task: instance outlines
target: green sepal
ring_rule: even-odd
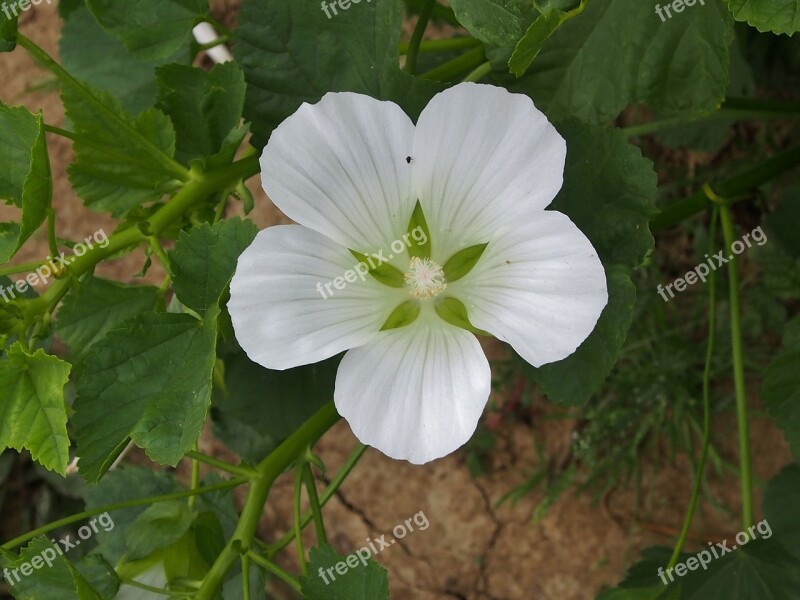
[[[449,323],[478,335],[491,337],[492,334],[474,327],[469,320],[466,307],[461,301],[453,297],[445,297],[435,305],[436,313],[444,320]]]
[[[430,258],[432,245],[427,223],[419,199],[416,204],[409,223],[407,231],[408,238],[412,238],[412,232],[419,229],[424,233],[426,241],[422,244],[417,243],[416,245],[407,244],[410,257]]]
[[[360,263],[363,263],[369,267],[369,274],[373,276],[379,282],[390,287],[401,288],[405,285],[404,275],[400,270],[388,263],[383,263],[373,268],[371,263],[371,259],[367,256],[351,249],[350,252]]]
[[[400,328],[409,325],[415,321],[420,312],[420,307],[418,303],[410,300],[401,304],[394,309],[383,325],[380,330],[383,331]]]
[[[460,251],[455,254],[447,261],[443,267],[445,278],[448,283],[460,279],[469,273],[475,266],[489,244],[487,243],[471,246]]]

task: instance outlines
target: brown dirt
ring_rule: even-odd
[[[550,421],[530,427],[519,422],[501,426],[489,475],[476,479],[470,475],[461,452],[421,468],[394,461],[371,449],[325,511],[330,539],[340,555],[350,553],[423,510],[431,526],[424,531],[416,531],[377,557],[390,573],[393,600],[588,600],[604,586],[618,582],[641,548],[655,544],[671,545],[687,503],[692,468],[684,457],[658,471],[634,510],[638,498],[633,490],[615,490],[599,504],[567,492],[540,523],[532,523],[530,516],[542,492],[535,492],[515,505],[495,506],[501,496],[524,479],[536,465],[535,438],[547,426],[550,439],[564,447],[569,444],[570,424]],[[27,91],[50,77],[21,50],[0,56],[3,101],[43,110],[47,123],[63,125],[63,110],[53,85],[45,91]],[[71,191],[64,169],[73,156],[69,142],[51,135],[48,140],[55,179],[55,203],[58,214],[58,236],[80,240],[102,227],[110,234],[113,220],[88,211]],[[756,475],[765,481],[790,460],[785,442],[768,421],[756,420],[752,427]],[[263,539],[276,540],[291,524],[291,478],[286,475],[276,483],[262,522]],[[22,31],[55,56],[60,21],[54,8],[43,3],[23,15]],[[333,473],[357,443],[346,423],[339,423],[316,448]],[[696,536],[709,539],[731,538],[739,529],[737,517],[724,515],[703,503],[696,520]],[[133,283],[144,258],[139,252],[98,268],[99,275]],[[286,221],[264,195],[255,178],[250,183],[258,198],[252,217],[261,228]],[[735,421],[729,414],[718,420],[715,437],[726,459],[736,463]],[[711,491],[728,506],[738,506],[738,481],[733,477],[711,478]],[[48,254],[43,230],[28,243],[14,261],[25,262],[40,259]],[[231,23],[237,1],[215,2],[220,19]],[[224,452],[209,434],[201,441],[204,451]],[[294,547],[287,551],[282,564],[296,570]],[[0,220],[17,218],[17,210],[0,206]],[[162,275],[155,265],[145,281],[159,283]],[[291,593],[276,584],[274,597],[291,598]],[[308,530],[307,547],[314,544],[313,532]]]

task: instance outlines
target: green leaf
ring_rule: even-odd
[[[77,568],[61,553],[61,549],[45,538],[36,538],[16,556],[4,551],[0,557],[3,568],[7,569],[11,578],[8,583],[13,584],[11,590],[17,600],[110,600],[116,596],[118,581],[110,565],[96,558],[86,559]],[[97,589],[102,589],[104,593],[99,593]]]
[[[466,306],[459,299],[452,297],[445,297],[436,301],[435,308],[436,313],[445,321],[460,328],[470,331],[478,335],[491,336],[491,334],[476,328],[470,322]]]
[[[253,123],[254,145],[263,147],[272,130],[304,102],[315,103],[327,92],[348,91],[362,93],[383,100],[391,100],[400,105],[412,118],[416,118],[440,86],[411,76],[401,70],[399,64],[399,43],[403,17],[402,2],[389,1],[353,3],[350,9],[328,19],[318,0],[245,0],[238,16],[239,27],[235,30],[233,51],[238,63],[242,65],[248,86],[244,116]]]
[[[21,107],[9,107],[0,101],[0,129],[3,133],[3,142],[0,146],[0,198],[22,209],[22,217],[19,223],[0,223],[0,263],[7,262],[45,220],[52,201],[52,179],[42,117],[41,113],[36,115]]]
[[[643,550],[643,558],[629,569],[625,579],[618,588],[604,591],[598,595],[596,600],[680,600],[680,587],[674,585],[666,587],[658,574],[658,570],[668,564],[672,551],[663,547],[651,547]],[[680,559],[685,560],[689,555],[682,554]]]
[[[800,560],[800,523],[797,518],[797,508],[800,502],[800,464],[795,463],[787,466],[769,481],[765,491],[763,508],[767,523],[784,547],[796,558]]]
[[[150,286],[130,286],[108,280],[92,277],[81,283],[80,287],[68,294],[57,314],[56,330],[59,336],[67,345],[70,350],[70,358],[76,366],[83,362],[94,344],[101,340],[112,330],[120,326],[123,322],[155,307],[158,289]]]
[[[800,30],[800,0],[725,0],[736,21],[743,21],[758,29],[758,31],[792,35]]]
[[[309,575],[300,580],[304,600],[385,600],[389,599],[388,574],[384,568],[366,555],[368,547],[360,549],[363,560],[354,554],[348,557],[338,556],[330,545],[326,544],[310,550]],[[344,576],[335,570],[338,564],[340,571],[346,571]],[[320,574],[320,568],[325,574],[325,580]],[[333,568],[330,574],[326,571]],[[350,559],[350,566],[346,561]]]
[[[416,319],[420,312],[420,308],[419,303],[409,300],[401,304],[395,308],[380,329],[380,331],[384,331],[403,327],[413,323]]]
[[[101,26],[122,41],[131,52],[145,60],[156,60],[168,58],[192,42],[192,30],[195,25],[206,18],[209,11],[208,0],[87,0],[87,5]]]
[[[158,550],[168,547],[180,540],[192,525],[194,516],[185,501],[173,501],[156,503],[145,510],[131,525],[126,531],[125,536],[128,552],[128,560],[138,560],[149,556]]]
[[[408,239],[414,239],[417,243],[413,245],[408,244],[409,257],[429,258],[431,254],[432,243],[428,227],[419,199],[416,204],[409,223],[407,231]],[[417,239],[419,236],[424,237],[425,241],[421,243]]]
[[[800,342],[796,339],[790,338],[791,342],[767,369],[761,393],[762,400],[768,413],[782,431],[792,451],[796,457],[800,458],[800,371],[797,367],[800,362]],[[790,324],[790,331],[794,331],[800,324],[800,316]]]
[[[472,246],[464,249],[456,253],[447,261],[443,267],[444,274],[447,282],[454,282],[468,274],[472,270],[479,260],[489,243],[485,243]]]
[[[569,405],[583,404],[599,388],[616,362],[631,323],[635,299],[635,287],[630,279],[631,271],[642,264],[653,249],[654,241],[649,229],[649,221],[656,213],[653,201],[657,192],[657,178],[650,161],[642,157],[640,150],[627,142],[622,133],[617,130],[589,126],[573,122],[559,125],[559,130],[567,141],[567,156],[563,186],[551,208],[566,214],[591,241],[605,267],[609,293],[609,302],[593,332],[575,353],[563,360],[532,371],[543,392],[552,400]]]
[[[371,258],[354,250],[350,250],[351,254],[362,264],[368,267],[369,274],[382,284],[392,287],[401,288],[405,286],[405,277],[403,272],[387,262],[382,262],[378,255]]]
[[[523,37],[517,44],[508,64],[511,72],[519,78],[526,72],[541,50],[543,45],[555,32],[564,23],[582,12],[587,0],[583,0],[575,10],[566,12],[555,9],[551,9],[539,16],[530,26]]]
[[[185,47],[171,57],[156,61],[144,60],[130,53],[121,41],[102,28],[82,2],[65,18],[59,42],[59,54],[63,67],[76,78],[114,96],[129,114],[137,115],[155,103],[157,90],[155,68],[166,63],[188,63],[191,57]]]
[[[642,102],[665,115],[702,113],[714,110],[723,99],[728,85],[729,48],[733,40],[733,20],[720,1],[711,1],[689,8],[690,13],[677,15],[663,23],[654,12],[654,4],[637,0],[592,0],[581,15],[568,21],[547,40],[529,73],[520,79],[507,81],[510,91],[528,93],[553,121],[573,117],[592,123],[603,123],[614,119],[627,105]]]
[[[201,433],[210,402],[212,372],[216,359],[217,310],[211,311],[204,323],[186,314],[145,314],[128,321],[95,345],[77,382],[78,396],[74,405],[76,412],[74,419],[81,471],[89,482],[98,481],[131,438],[155,461],[174,466],[190,449]]]
[[[774,212],[768,216],[765,222],[766,226],[784,248],[795,258],[800,258],[800,238],[796,233],[800,228],[800,187],[794,187],[786,190],[780,204]]]
[[[222,295],[234,274],[239,256],[253,241],[258,231],[253,221],[235,218],[225,221],[221,221],[213,226],[206,224],[196,227],[188,232],[182,232],[169,256],[173,276],[175,293],[182,303],[202,316],[213,307],[217,306]]]
[[[177,135],[176,158],[186,164],[193,158],[213,155],[221,149],[229,133],[237,127],[241,119],[245,93],[244,74],[234,61],[217,65],[209,71],[186,65],[168,65],[157,69],[159,92],[159,106],[172,120]]]
[[[339,358],[329,359],[323,362],[282,371],[268,370],[249,360],[244,353],[237,353],[225,358],[225,386],[228,393],[215,389],[213,414],[215,434],[230,448],[247,461],[258,462],[333,397],[333,392]]]
[[[522,0],[450,0],[449,5],[453,10],[460,23],[475,37],[488,44],[501,47],[514,47],[521,38],[532,21],[537,18],[538,13],[533,6],[533,2],[526,2]]]
[[[48,469],[65,476],[69,458],[69,439],[66,426],[67,416],[63,389],[69,378],[70,364],[48,355],[41,348],[30,355],[19,342],[11,347],[0,361],[0,390],[4,390],[0,398],[0,450],[10,447],[20,451],[28,449],[33,459]]]
[[[10,19],[9,19],[4,15],[0,17],[0,53],[5,52],[10,52],[14,50],[16,46],[16,40],[18,21],[17,15]]]
[[[110,504],[173,493],[183,489],[174,478],[167,474],[144,467],[125,466],[107,474],[96,486],[88,487],[86,491],[86,509],[91,510]],[[103,557],[112,564],[117,564],[127,552],[126,533],[139,516],[147,509],[147,504],[114,511],[113,516],[114,527],[107,531],[102,526],[94,538]]]

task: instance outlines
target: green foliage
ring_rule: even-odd
[[[48,469],[55,471],[64,476],[69,460],[69,438],[67,432],[67,416],[63,389],[69,378],[70,365],[54,356],[50,356],[40,349],[31,354],[19,343],[15,343],[0,360],[0,390],[4,391],[0,399],[0,448],[28,449],[35,460]]]
[[[193,520],[193,514],[185,502],[179,501],[170,501],[155,504],[147,508],[132,524],[130,528],[126,533],[127,559],[132,560],[137,560],[148,557],[157,551],[177,543],[191,527]]]
[[[0,16],[0,53],[13,51],[16,46],[16,37],[18,20],[17,16],[9,19],[4,16]]]
[[[767,369],[761,395],[763,401],[770,416],[782,430],[796,457],[800,458],[800,412],[797,408],[800,397],[800,372],[797,367],[800,362],[800,337],[797,333],[800,329],[800,316],[790,324],[784,340],[785,344],[784,350]]]
[[[11,108],[0,102],[0,128],[4,133],[3,142],[0,146],[0,198],[22,209],[22,217],[19,223],[0,223],[0,263],[8,261],[44,221],[51,205],[52,191],[52,180],[43,124],[42,114],[35,115],[22,107]]]
[[[461,24],[468,29],[471,34],[487,44],[502,47],[514,47],[523,36],[532,22],[539,15],[530,2],[525,2],[521,0],[451,0],[449,4]]]
[[[365,565],[360,559],[354,561],[355,554],[348,557],[339,556],[329,544],[311,549],[308,576],[301,578],[302,591],[304,600],[385,600],[389,599],[388,577],[385,569],[370,558]],[[320,568],[324,571],[333,567],[333,575],[326,573],[327,583],[319,574]],[[337,563],[341,571],[346,571],[344,575],[335,571]],[[349,558],[350,564],[346,562]]]
[[[737,21],[744,21],[762,32],[768,32],[792,35],[800,30],[800,0],[725,0]]]

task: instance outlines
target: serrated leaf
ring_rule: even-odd
[[[41,348],[30,355],[19,342],[11,347],[0,361],[0,390],[4,390],[0,398],[0,449],[13,448],[19,451],[28,449],[34,459],[48,469],[65,476],[69,458],[69,438],[66,427],[67,417],[64,395],[64,388],[69,378],[70,364],[48,355]]]
[[[156,462],[174,466],[190,449],[201,433],[210,402],[212,373],[216,359],[216,318],[218,311],[214,309],[203,323],[186,314],[145,314],[128,321],[95,345],[77,382],[78,395],[74,405],[76,413],[74,419],[81,473],[91,482],[98,481],[131,438]]]
[[[125,321],[155,307],[158,290],[151,286],[130,286],[108,280],[93,277],[81,283],[78,289],[71,292],[65,299],[57,315],[56,329],[59,336],[68,346],[73,364],[77,365],[83,362],[94,344],[101,340],[110,331],[118,327]]]
[[[210,156],[220,151],[229,133],[240,124],[245,94],[244,74],[234,61],[214,66],[209,72],[187,65],[169,65],[161,67],[157,70],[159,93],[158,105],[171,119],[176,131],[176,158],[187,165],[191,158]]]
[[[170,263],[172,268],[175,293],[182,303],[201,315],[218,304],[221,296],[234,274],[239,256],[253,241],[258,231],[252,221],[235,218],[225,221],[221,221],[213,226],[206,224],[196,227],[188,232],[181,232],[173,250],[169,254]]]
[[[63,67],[76,78],[114,96],[126,111],[133,115],[137,115],[155,103],[157,90],[155,68],[165,63],[190,63],[190,54],[187,48],[182,48],[174,55],[158,61],[148,61],[130,53],[121,41],[103,29],[82,2],[66,15],[59,42],[59,54]]]
[[[245,0],[238,16],[239,25],[234,34],[233,54],[244,71],[248,87],[245,105],[245,117],[252,122],[255,146],[260,147],[265,144],[272,130],[304,102],[314,103],[329,91],[348,91],[366,94],[382,100],[391,100],[403,107],[412,118],[416,118],[432,96],[442,88],[438,85],[410,76],[399,68],[399,44],[403,15],[402,2],[360,2],[345,13],[328,18],[317,0]]]
[[[132,53],[146,60],[155,60],[164,59],[187,47],[192,40],[192,28],[206,17],[209,11],[208,0],[87,0],[87,4],[93,15],[104,29],[121,40]]]
[[[653,4],[636,0],[591,0],[581,15],[568,21],[547,40],[528,74],[515,81],[507,81],[510,91],[528,93],[553,121],[574,117],[590,123],[603,123],[614,119],[627,105],[642,102],[665,115],[682,114],[697,114],[714,110],[723,99],[728,85],[729,48],[733,40],[733,20],[720,1],[710,1],[690,8],[691,14],[677,15],[663,23],[655,13]]]
[[[444,274],[447,282],[453,282],[464,277],[472,270],[479,260],[489,243],[485,243],[472,246],[464,249],[456,253],[447,261],[443,267]]]
[[[518,77],[522,76],[527,70],[535,59],[545,42],[568,20],[580,14],[583,10],[587,0],[582,0],[578,8],[567,12],[555,9],[551,9],[539,15],[530,26],[516,46],[508,64],[511,72]]]
[[[534,7],[532,2],[526,2],[522,0],[450,0],[449,5],[453,10],[458,20],[471,34],[487,44],[502,47],[514,47],[524,34],[526,30],[532,22],[539,14]]]
[[[190,528],[193,521],[193,515],[187,504],[181,501],[170,501],[157,503],[147,508],[130,526],[125,533],[125,538],[128,551],[127,559],[138,560],[149,556],[158,550],[165,548],[179,541]]]
[[[347,570],[344,575],[336,572],[335,566],[348,558],[337,555],[330,545],[326,544],[310,550],[309,575],[300,580],[304,600],[389,600],[388,575],[385,569],[371,558],[363,562],[359,559],[356,566],[345,566]],[[325,579],[319,575],[320,571],[324,572],[334,566],[333,575],[325,573]]]
[[[800,0],[725,0],[736,21],[743,21],[758,29],[758,31],[792,35],[800,30]]]
[[[42,115],[32,113],[23,107],[9,107],[0,101],[0,129],[3,133],[3,142],[0,146],[0,199],[23,209],[20,222],[0,223],[0,263],[7,262],[45,220],[52,201],[52,179],[43,123]]]
[[[227,393],[215,389],[213,415],[216,435],[230,448],[247,461],[258,462],[333,397],[333,391],[339,358],[329,359],[320,363],[281,371],[269,370],[249,360],[243,352],[226,357],[225,380]]]
[[[768,413],[775,423],[781,430],[795,456],[800,458],[800,371],[797,367],[800,362],[800,344],[787,346],[783,351],[766,370],[761,395],[762,400]],[[794,331],[800,324],[800,318],[796,318],[790,326],[790,330]],[[797,342],[791,338],[792,344]]]

